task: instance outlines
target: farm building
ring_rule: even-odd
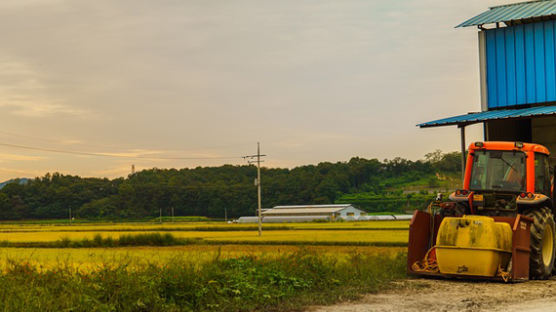
[[[339,218],[347,219],[351,218],[356,219],[362,215],[366,214],[365,212],[354,207],[348,204],[340,204],[336,205],[305,205],[283,206],[276,206],[262,213],[263,217],[307,217],[324,216],[331,220]]]
[[[262,222],[265,223],[294,223],[322,221],[328,222],[330,220],[328,216],[270,216],[268,217],[263,217]],[[237,219],[236,223],[258,223],[258,217],[254,216],[244,216]]]
[[[445,126],[458,126],[461,130],[461,139],[462,151],[465,152],[465,126],[482,123],[484,128],[484,139],[490,141],[517,141],[538,143],[544,145],[554,153],[556,148],[556,0],[541,0],[516,3],[492,7],[480,14],[464,22],[456,27],[478,27],[479,65],[481,93],[481,111],[456,116],[419,124],[421,128]],[[556,165],[556,158],[551,158],[552,165]],[[462,158],[462,169],[466,161]]]
[[[262,209],[263,223],[291,223],[302,222],[325,221],[335,221],[339,220],[352,221],[382,221],[405,220],[411,220],[412,215],[367,215],[367,213],[348,204],[339,205],[314,205],[292,206],[277,206],[273,208]],[[258,216],[243,216],[236,221],[239,223],[258,223]]]
[[[357,220],[361,217],[366,215],[365,212],[348,204],[336,204],[332,205],[305,205],[283,206],[276,206],[272,208],[264,209],[262,213],[264,223],[270,223],[303,222],[320,221],[334,221],[340,219],[348,221],[351,220]],[[250,216],[248,217],[242,217],[238,219],[238,223],[253,223],[258,221],[257,216]]]

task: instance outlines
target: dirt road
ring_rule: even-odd
[[[375,311],[379,312],[408,311],[412,312],[423,311],[486,311],[525,312],[556,311],[556,279],[545,281],[531,281],[523,283],[510,284],[483,282],[469,282],[421,279],[403,281],[394,289],[383,293],[366,295],[360,301],[344,303],[325,307],[313,307],[308,310],[312,312],[352,312]]]

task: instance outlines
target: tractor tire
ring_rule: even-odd
[[[524,211],[524,215],[533,219],[534,221],[531,225],[530,248],[530,279],[546,279],[551,276],[554,265],[556,254],[556,248],[555,244],[556,240],[556,227],[553,215],[550,209],[546,207],[534,208]]]

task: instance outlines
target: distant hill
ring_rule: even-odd
[[[203,167],[176,169],[161,169],[155,168],[134,173],[124,178],[85,178],[54,173],[31,179],[15,179],[0,183],[0,220],[65,218],[71,209],[72,215],[79,219],[140,219],[171,215],[182,216],[200,216],[212,218],[237,217],[254,214],[257,204],[257,191],[252,181],[257,175],[256,167],[247,165],[238,166],[224,165],[217,167]],[[353,204],[370,213],[386,211],[400,213],[425,207],[436,192],[450,191],[459,185],[460,175],[460,154],[436,152],[425,155],[425,160],[412,161],[398,157],[390,160],[367,159],[355,157],[343,162],[324,162],[292,168],[260,168],[263,179],[262,200],[264,206],[345,203]]]
[[[30,179],[26,178],[19,178],[15,179],[11,179],[0,183],[0,189],[1,189],[6,185],[11,183],[18,182],[23,185],[28,183]]]

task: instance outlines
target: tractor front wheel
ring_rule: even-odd
[[[534,221],[531,225],[530,248],[530,279],[548,279],[551,275],[555,260],[556,252],[555,241],[556,243],[556,227],[553,215],[551,211],[548,207],[538,208],[530,209],[524,212],[524,215],[533,219]]]

